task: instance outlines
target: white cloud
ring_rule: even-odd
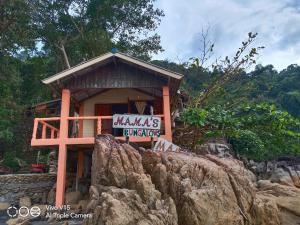
[[[253,0],[249,1],[243,0],[190,0],[186,1],[178,0],[158,0],[157,7],[163,9],[166,15],[163,19],[158,31],[162,39],[162,45],[165,51],[153,57],[156,59],[168,59],[172,61],[186,61],[189,57],[196,56],[199,51],[200,45],[200,39],[199,35],[202,28],[210,25],[211,29],[210,35],[212,40],[216,40],[215,56],[221,56],[230,55],[234,53],[246,37],[249,31],[258,32],[258,36],[255,45],[262,45],[266,47],[259,58],[258,62],[264,65],[269,64],[273,64],[277,69],[281,69],[293,63],[300,63],[300,1],[296,0]]]

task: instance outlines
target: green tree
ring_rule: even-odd
[[[43,44],[44,51],[56,56],[63,67],[66,68],[83,61],[99,55],[110,50],[112,46],[116,46],[122,51],[133,53],[137,56],[142,56],[147,57],[150,53],[160,51],[161,49],[159,36],[156,34],[152,35],[148,35],[155,30],[160,22],[160,18],[164,13],[160,10],[153,7],[154,0],[114,0],[110,1],[106,0],[89,0],[85,1],[77,0],[27,0],[31,3],[32,13],[32,18],[35,22],[33,28],[36,34],[37,39]]]
[[[149,59],[150,54],[162,50],[160,44],[160,38],[155,31],[164,12],[154,7],[154,0],[23,0],[2,0],[0,4],[0,124],[0,153],[5,152],[6,162],[12,166],[16,166],[13,158],[19,155],[30,138],[30,132],[27,119],[26,115],[29,107],[38,102],[47,100],[51,98],[49,90],[42,88],[41,80],[46,77],[71,66],[111,50],[112,47],[117,47],[122,51],[140,57]]]
[[[0,3],[0,58],[1,55],[14,53],[18,50],[23,47],[30,48],[34,48],[34,38],[32,35],[30,27],[31,26],[29,5],[25,1],[21,0],[2,0]]]
[[[266,103],[254,104],[243,104],[233,109],[226,110],[220,106],[201,108],[189,107],[182,112],[181,118],[188,126],[192,126],[197,130],[196,134],[200,133],[198,143],[203,141],[208,138],[215,137],[225,137],[232,143],[236,153],[253,159],[260,160],[273,159],[281,155],[300,155],[300,125],[299,121],[286,112],[277,109],[276,106]]]
[[[0,72],[0,145],[2,149],[7,147],[13,142],[14,134],[14,129],[16,125],[20,122],[20,117],[22,106],[19,105],[21,80],[19,75],[19,71],[20,63],[19,61],[9,56],[0,57],[0,65],[1,63]]]

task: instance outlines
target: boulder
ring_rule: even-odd
[[[81,193],[79,191],[76,191],[72,192],[67,192],[65,196],[65,204],[69,205],[72,204],[77,204],[82,197]]]
[[[230,145],[226,143],[219,143],[210,142],[200,145],[196,145],[194,150],[196,154],[200,155],[204,155],[209,154],[216,155],[223,158],[232,157],[233,157],[233,152]]]
[[[56,184],[54,184],[54,185],[49,192],[47,196],[47,203],[50,205],[54,205],[55,203],[55,196]]]
[[[265,218],[266,224],[270,224],[273,220],[277,222],[273,224],[292,225],[298,225],[300,221],[300,189],[292,186],[288,186],[277,183],[272,183],[268,180],[259,180],[258,183],[258,190],[256,196],[256,201],[268,201],[269,207],[266,207],[264,213],[261,213],[261,217]],[[260,206],[255,203],[254,208],[256,209]],[[272,216],[272,220],[268,219]],[[267,213],[271,211],[273,213]]]
[[[250,165],[249,166],[252,171],[256,174],[259,180],[264,180],[268,179],[272,181],[273,182],[278,183],[289,186],[294,186],[300,188],[300,159],[296,157],[285,157],[284,160],[279,161],[257,162],[250,161]]]
[[[101,194],[99,203],[94,210],[94,214],[92,218],[85,221],[85,224],[95,224],[102,225],[106,224],[123,225],[132,225],[130,224],[145,225],[160,224],[177,225],[177,219],[176,208],[172,199],[170,198],[162,202],[158,200],[157,207],[151,208],[145,203],[135,190],[122,189],[114,187],[110,187],[109,189]]]
[[[10,206],[10,204],[6,202],[0,202],[0,211],[5,210],[7,210]]]
[[[274,183],[262,180],[258,182],[255,175],[244,166],[243,162],[233,158],[209,154],[201,155],[184,152],[155,152],[143,149],[142,154],[130,145],[118,142],[110,135],[98,135],[96,139],[92,162],[92,185],[90,189],[90,200],[85,210],[94,214],[92,218],[85,219],[84,224],[89,225],[107,225],[111,224],[122,225],[136,224],[141,225],[151,224],[168,225],[219,225],[223,224],[238,225],[296,225],[300,218],[300,189],[288,183],[291,182],[295,183],[296,177],[287,180],[273,178]]]
[[[28,225],[30,224],[30,220],[29,219],[19,218],[13,218],[15,219],[10,219],[7,221],[6,222],[7,225]]]
[[[47,212],[47,206],[45,205],[33,205],[36,206],[40,209],[41,213],[40,215],[41,217],[45,217]]]
[[[276,168],[273,172],[270,178],[271,181],[273,182],[280,183],[286,185],[293,186],[294,184],[294,183],[290,175],[289,171],[284,169],[285,168]]]
[[[74,209],[80,210],[80,211],[85,213],[87,210],[87,206],[89,202],[89,200],[80,200],[76,206],[76,208]]]
[[[19,199],[19,206],[22,207],[22,206],[26,207],[30,207],[31,205],[31,200],[28,196],[24,196],[26,197],[23,197]]]
[[[179,224],[184,224],[188,225],[197,224],[243,224],[243,220],[250,220],[250,210],[254,195],[254,188],[251,181],[253,174],[245,169],[240,161],[236,160],[221,159],[216,156],[206,155],[210,158],[183,153],[170,153],[172,152],[158,154],[148,150],[143,156],[143,164],[146,171],[150,174],[155,185],[164,196],[170,196],[175,202],[178,214]],[[246,176],[239,176],[242,172]]]
[[[96,184],[100,184],[108,186],[124,187],[128,185],[128,175],[134,173],[139,174],[143,174],[142,159],[140,154],[131,146],[127,144],[120,144],[114,140],[114,137],[110,135],[101,135],[96,140],[95,149],[93,153],[92,162],[91,175],[92,173],[91,181],[92,185]]]

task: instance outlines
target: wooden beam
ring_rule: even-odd
[[[83,177],[84,165],[84,154],[83,150],[79,150],[78,152],[77,167],[77,178],[81,178]]]
[[[165,132],[166,140],[172,142],[172,138],[171,121],[170,104],[169,87],[167,86],[163,86],[163,108],[164,116],[165,128]]]
[[[83,127],[84,123],[83,120],[79,120],[78,125],[79,123],[79,133],[78,135],[81,139],[83,136]],[[79,117],[83,117],[84,115],[84,102],[81,102],[80,104],[79,113]]]
[[[67,145],[66,143],[68,139],[68,121],[70,106],[70,90],[66,89],[62,89],[62,93],[61,110],[60,125],[59,146],[58,163],[57,181],[56,192],[56,205],[57,207],[61,207],[64,203],[65,188],[66,180],[66,174],[67,152]]]

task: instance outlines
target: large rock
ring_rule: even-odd
[[[96,138],[95,149],[93,153],[92,166],[91,172],[92,176],[92,185],[96,184],[100,184],[109,186],[124,187],[128,185],[128,178],[132,173],[143,174],[142,160],[141,156],[134,148],[127,144],[120,144],[114,141],[112,136],[107,135],[103,135]]]
[[[300,209],[300,196],[299,189],[293,186],[281,185],[263,181],[259,181],[256,187],[256,176],[250,171],[245,168],[243,163],[233,158],[219,157],[215,155],[208,154],[201,156],[189,153],[179,153],[169,152],[159,153],[148,150],[142,151],[142,155],[130,145],[118,143],[111,135],[101,135],[96,138],[95,149],[93,153],[92,178],[92,185],[90,189],[90,200],[86,210],[94,214],[93,218],[85,220],[85,224],[94,225],[128,225],[135,224],[142,225],[146,224],[213,225],[229,224],[234,225],[285,225],[294,225],[299,221]]]
[[[169,198],[164,201],[157,200],[157,204],[153,207],[149,207],[142,199],[138,193],[134,190],[122,189],[114,187],[110,187],[100,195],[99,203],[94,210],[94,214],[92,219],[87,220],[85,224],[95,224],[102,225],[106,224],[121,225],[132,225],[130,224],[145,225],[160,224],[177,225],[177,217],[175,204],[171,198]]]
[[[10,204],[6,202],[0,202],[0,211],[5,210],[7,210],[9,208]]]
[[[254,204],[254,210],[262,208],[260,204],[256,204],[263,200],[269,202],[263,206],[265,212],[261,215],[264,215],[265,223],[261,224],[270,224],[273,220],[273,224],[292,225],[299,225],[300,221],[300,189],[295,187],[288,186],[276,183],[272,183],[268,180],[260,180],[258,183],[258,190],[256,196],[256,201]],[[268,219],[271,215],[274,216],[272,220]]]
[[[67,192],[65,196],[65,204],[69,205],[72,204],[77,204],[82,197],[81,193],[79,191],[76,191],[72,192]]]
[[[7,221],[6,222],[7,225],[28,225],[30,224],[30,220],[29,219],[19,218],[13,218],[15,219],[10,219]]]
[[[250,210],[254,195],[254,189],[251,181],[253,174],[243,168],[241,163],[236,160],[221,159],[215,156],[209,155],[206,157],[201,157],[190,154],[180,153],[165,153],[159,154],[149,151],[143,155],[143,164],[146,171],[150,174],[155,185],[164,196],[171,196],[175,201],[177,208],[179,223],[188,225],[197,224],[242,224],[246,221],[250,220]],[[242,172],[246,176],[239,176]]]
[[[292,186],[300,188],[300,157],[282,157],[282,158],[276,161],[260,162],[255,162],[251,161],[249,165],[250,169],[259,177],[257,178],[265,180],[268,179],[272,181],[272,182],[279,183],[283,185]]]
[[[19,206],[22,207],[22,206],[26,207],[30,207],[31,205],[31,200],[28,196],[24,196],[26,197],[23,197],[19,199]]]
[[[210,142],[200,145],[196,145],[194,151],[196,153],[200,155],[204,155],[209,154],[216,155],[223,158],[232,157],[233,157],[233,152],[230,145],[226,143],[221,143]]]

